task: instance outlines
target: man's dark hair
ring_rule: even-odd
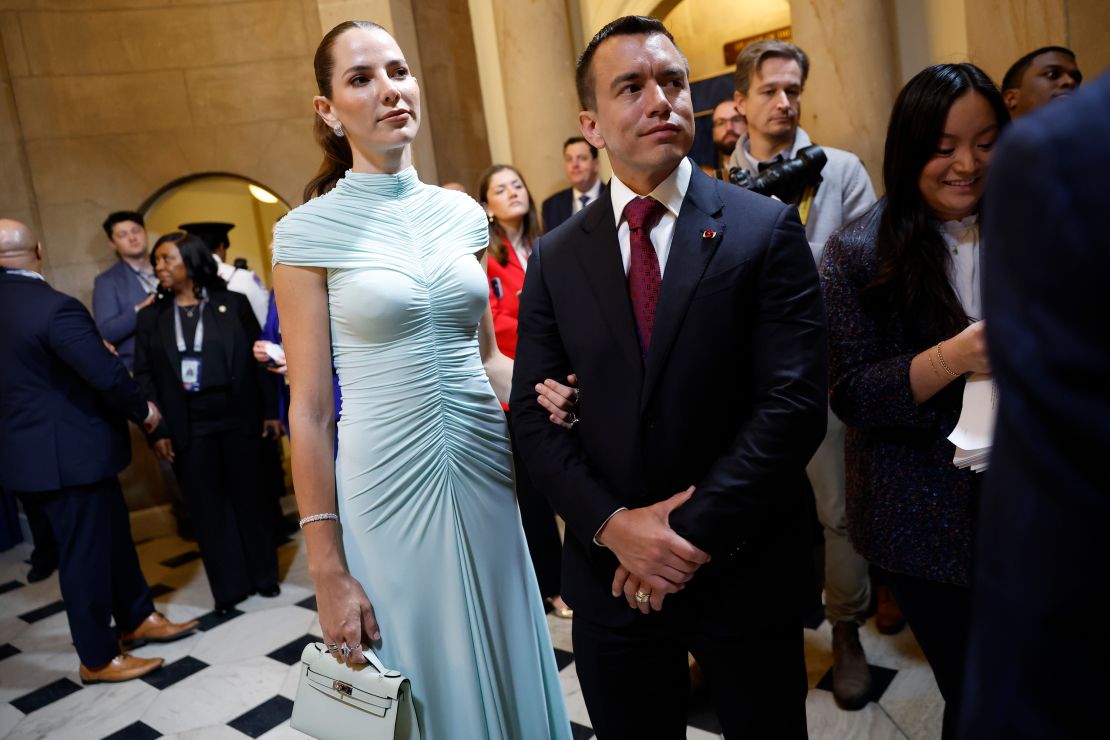
[[[1004,75],[1001,88],[1004,91],[1021,87],[1024,75],[1026,71],[1036,57],[1049,52],[1057,52],[1065,54],[1076,60],[1076,55],[1072,50],[1059,46],[1045,46],[1028,53],[1016,61]]]
[[[145,229],[145,224],[143,216],[140,213],[132,211],[118,211],[110,214],[103,223],[102,226],[109,239],[111,239],[114,226],[122,222],[131,221],[137,223]]]
[[[593,110],[596,106],[596,96],[595,81],[592,74],[592,60],[598,46],[608,38],[629,35],[650,35],[657,34],[665,36],[677,48],[672,35],[660,20],[644,16],[624,16],[609,23],[596,33],[578,59],[576,66],[576,88],[580,103],[584,110]],[[685,57],[679,49],[679,54],[689,68]]]
[[[597,159],[599,155],[598,149],[588,142],[584,137],[578,136],[568,138],[563,145],[563,153],[571,144],[583,143],[588,146],[593,159]]]

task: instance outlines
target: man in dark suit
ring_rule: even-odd
[[[563,151],[565,172],[573,187],[558,192],[546,199],[542,205],[542,224],[545,231],[551,231],[582,209],[598,199],[605,188],[599,177],[599,150],[581,136],[568,138],[564,143]]]
[[[615,177],[599,202],[542,239],[532,256],[523,290],[511,405],[515,438],[530,473],[567,524],[564,560],[564,595],[575,611],[573,631],[577,671],[598,738],[685,738],[688,651],[703,669],[726,737],[806,737],[802,607],[812,583],[804,467],[825,433],[827,387],[824,313],[815,265],[795,209],[710,178],[685,158],[693,142],[693,114],[685,59],[659,20],[626,16],[597,33],[577,64],[581,129],[591,144],[608,149]],[[580,390],[578,418],[569,433],[553,424],[535,398],[538,384],[576,372]]]
[[[115,346],[120,358],[129,371],[133,368],[134,341],[138,312],[153,302],[158,284],[149,260],[148,239],[142,214],[129,211],[119,211],[108,215],[102,226],[118,259],[114,265],[98,275],[94,281],[93,300],[93,311],[98,329],[103,338]]]
[[[120,360],[107,350],[88,311],[75,299],[53,289],[41,278],[42,248],[23,223],[0,219],[0,358],[0,486],[39,503],[60,546],[59,579],[73,640],[81,661],[80,676],[86,683],[123,681],[139,677],[161,666],[162,659],[142,659],[120,652],[120,641],[126,646],[177,639],[197,629],[197,621],[175,625],[155,611],[131,539],[127,509],[116,476],[131,460],[125,416],[151,431],[161,419],[158,409],[146,400]],[[121,634],[110,627],[113,617]]]
[[[1110,337],[1103,294],[1110,265],[1110,242],[1106,235],[1106,165],[1110,163],[1110,75],[1104,75],[1066,100],[1048,105],[1015,122],[1002,139],[991,164],[984,227],[983,297],[988,348],[999,396],[995,438],[978,520],[973,612],[963,707],[962,738],[1088,738],[1101,720],[1101,671],[1110,653],[1099,632],[1098,604],[1104,596],[1110,553],[1105,540],[1110,529],[1110,491],[1104,462],[1110,445]]]

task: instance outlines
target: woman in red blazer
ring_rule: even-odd
[[[515,356],[519,299],[532,247],[539,235],[539,221],[533,200],[522,175],[510,165],[493,165],[482,174],[478,190],[479,198],[489,217],[490,245],[488,249],[487,272],[490,285],[490,303],[498,346],[502,353],[511,358]],[[568,618],[573,614],[560,596],[561,566],[561,545],[554,513],[547,501],[532,485],[513,445],[517,493],[522,522],[541,593],[558,616]]]

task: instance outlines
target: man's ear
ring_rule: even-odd
[[[316,95],[313,99],[313,105],[317,113],[323,120],[328,127],[333,129],[340,123],[338,119],[334,114],[330,102],[326,97]]]
[[[746,96],[737,89],[734,93],[733,98],[739,113],[747,119],[746,108]]]
[[[1016,110],[1018,103],[1018,99],[1020,92],[1017,88],[1011,88],[1004,91],[1002,94],[1005,106],[1012,115]]]
[[[35,252],[36,260],[43,261],[43,248],[41,242],[36,242]]]
[[[583,136],[591,145],[600,150],[606,147],[605,142],[598,127],[597,116],[595,112],[588,110],[584,110],[579,113],[579,123],[581,132]]]

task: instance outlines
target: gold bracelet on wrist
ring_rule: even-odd
[[[935,351],[938,363],[951,380],[961,377],[960,374],[953,371],[944,359],[941,348],[941,342],[938,342],[935,347]]]

